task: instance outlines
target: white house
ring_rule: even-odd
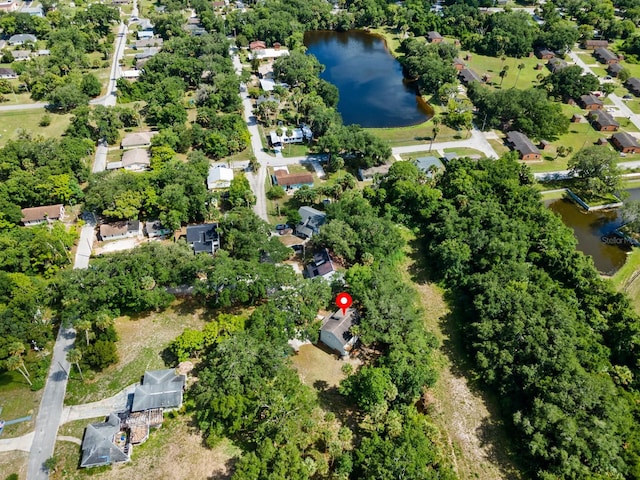
[[[209,170],[207,181],[208,189],[228,188],[230,184],[234,177],[233,170],[224,166],[218,165],[212,165]]]
[[[3,12],[12,12],[17,10],[18,8],[18,2],[13,0],[2,0],[4,1],[0,1],[0,11]]]
[[[25,226],[31,226],[58,220],[62,220],[64,218],[65,210],[63,204],[56,204],[56,205],[26,208],[21,210],[22,216],[21,223]]]
[[[37,43],[37,36],[30,34],[17,34],[10,37],[8,41],[9,45],[13,45],[17,46],[22,45],[26,43]]]
[[[123,153],[122,160],[122,168],[129,171],[143,171],[147,170],[150,166],[150,158],[148,150],[137,148],[133,149],[127,150]]]
[[[109,224],[104,224],[100,225],[99,234],[99,240],[103,241],[112,240],[117,240],[126,238],[141,237],[142,235],[142,222],[135,220],[137,221],[122,221]]]
[[[17,74],[16,73],[13,69],[7,68],[0,68],[0,79],[14,79],[18,78]]]
[[[332,349],[337,351],[343,356],[348,355],[353,346],[359,338],[351,333],[351,327],[356,324],[359,318],[358,311],[353,308],[347,308],[344,314],[342,310],[338,310],[324,319],[320,332],[320,341]]]
[[[121,142],[121,149],[148,147],[152,146],[151,145],[151,138],[159,132],[146,131],[148,132],[140,132],[130,133],[125,136]]]

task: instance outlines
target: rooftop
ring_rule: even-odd
[[[114,437],[120,430],[120,418],[114,413],[110,414],[105,422],[93,423],[86,427],[82,444],[82,457],[80,463],[80,467],[90,467],[102,465],[106,465],[111,463],[128,461],[129,457],[114,444]]]
[[[56,204],[56,205],[27,208],[21,210],[22,214],[22,221],[23,223],[36,221],[50,219],[56,219],[60,218],[63,207],[62,204]]]
[[[515,131],[511,131],[507,133],[507,139],[521,155],[536,154],[540,154],[540,152],[527,136],[520,132]]]
[[[132,402],[131,412],[143,411],[158,408],[172,408],[179,407],[182,403],[183,392],[186,380],[185,375],[177,375],[175,369],[163,369],[165,370],[146,371],[143,378],[142,384],[135,389]]]
[[[342,308],[324,318],[321,330],[327,332],[331,333],[345,345],[350,341],[353,336],[350,331],[351,327],[356,324],[359,317],[358,311],[354,308],[348,308],[343,315]]]

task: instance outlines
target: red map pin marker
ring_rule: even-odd
[[[352,298],[348,293],[344,292],[339,294],[338,294],[336,298],[336,305],[342,310],[343,316],[346,314],[346,309],[350,307],[351,306],[353,302]]]

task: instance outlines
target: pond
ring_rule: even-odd
[[[631,247],[621,239],[610,235],[612,231],[621,226],[622,222],[619,209],[604,211],[587,212],[568,199],[558,199],[545,202],[550,209],[560,215],[564,224],[572,228],[578,241],[577,249],[592,257],[596,268],[603,274],[611,275],[621,268]],[[640,200],[640,188],[627,190],[630,194],[627,200]]]
[[[404,79],[401,65],[390,53],[383,38],[360,31],[337,32],[333,31],[313,31],[305,33],[304,42],[308,53],[313,55],[326,67],[320,77],[335,85],[339,90],[340,97],[337,109],[342,116],[345,125],[358,124],[364,127],[396,127],[414,125],[425,121],[432,116],[432,111],[428,104],[420,97],[414,84]]]

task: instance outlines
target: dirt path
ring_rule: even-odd
[[[425,326],[440,340],[441,348],[434,358],[440,367],[438,381],[432,392],[433,398],[432,415],[444,436],[444,443],[449,446],[450,454],[460,479],[507,480],[522,478],[509,460],[506,446],[508,441],[491,405],[481,393],[474,390],[464,375],[464,369],[459,367],[455,346],[450,334],[450,311],[445,301],[443,292],[438,286],[425,280],[425,274],[415,260],[409,259],[406,266],[406,277],[417,291],[425,314]]]

